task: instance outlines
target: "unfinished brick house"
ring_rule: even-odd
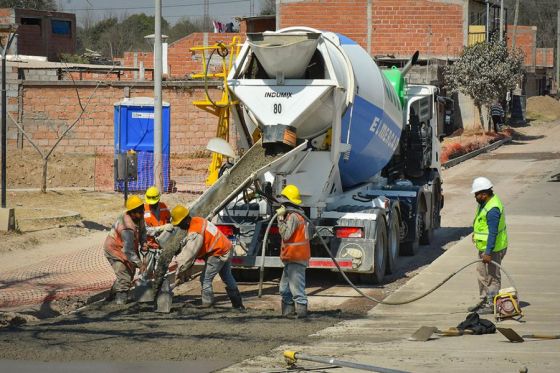
[[[13,8],[4,8],[0,10],[0,23],[19,24],[17,35],[9,54],[39,56],[47,57],[48,61],[59,61],[62,53],[74,54],[76,50],[76,19],[75,14],[69,13]]]

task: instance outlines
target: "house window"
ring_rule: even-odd
[[[70,36],[71,32],[71,23],[70,21],[60,20],[52,20],[51,23],[52,34],[62,35],[66,35]]]
[[[21,18],[21,21],[20,21],[22,25],[36,25],[41,26],[41,19],[39,18]]]

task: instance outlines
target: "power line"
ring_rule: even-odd
[[[101,8],[73,8],[67,10],[69,11],[100,11],[123,10],[134,10],[151,9],[155,8],[152,6],[143,6],[139,7],[123,7]],[[205,2],[201,3],[185,4],[163,5],[162,4],[162,8],[175,8],[197,6],[204,6]],[[209,5],[216,5],[225,4],[246,2],[250,2],[252,0],[230,0],[228,1],[218,1],[209,3]]]

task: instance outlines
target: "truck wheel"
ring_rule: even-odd
[[[418,252],[419,246],[419,240],[420,232],[422,232],[418,229],[422,227],[422,214],[418,213],[416,215],[415,226],[412,228],[416,230],[413,241],[404,242],[400,244],[400,255],[407,256],[414,256]]]
[[[396,273],[398,266],[398,258],[400,250],[400,231],[399,220],[395,209],[391,214],[391,221],[389,226],[389,230],[387,234],[388,239],[387,246],[387,266],[386,271],[388,274],[392,274]]]
[[[427,211],[424,207],[418,215],[420,216],[420,232],[419,243],[422,245],[429,245],[433,238],[433,223],[434,225],[433,215],[429,217]],[[432,224],[430,228],[426,228],[427,224],[425,223],[431,218],[432,220]]]
[[[360,274],[360,281],[365,284],[379,284],[383,282],[387,265],[386,263],[387,257],[387,230],[385,222],[385,219],[381,218],[376,225],[376,240],[373,254],[374,254],[374,273],[368,273]]]
[[[250,269],[233,268],[232,273],[237,282],[258,282],[259,280],[259,274],[260,274],[258,269]],[[265,275],[266,277],[266,273],[265,271]]]

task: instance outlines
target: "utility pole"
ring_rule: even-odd
[[[518,20],[519,10],[519,0],[516,0],[515,8],[514,13],[514,20],[512,36],[512,50],[515,49],[516,45],[516,37]]]
[[[504,31],[504,0],[501,0],[500,7],[500,26],[499,30],[500,34],[499,37],[499,41],[501,42],[503,41]]]
[[[1,103],[2,107],[1,112],[1,132],[2,130],[1,139],[2,142],[1,147],[1,170],[2,174],[1,179],[1,185],[2,189],[1,194],[1,206],[4,210],[6,207],[7,161],[7,103],[6,80],[6,55],[16,35],[17,25],[10,24],[8,25],[1,25],[0,30],[2,33],[6,35],[6,44],[0,43],[2,48],[1,52],[2,62],[2,69],[1,76],[2,80],[1,85]]]
[[[560,83],[560,4],[557,13],[557,30],[556,35],[557,39],[556,54],[556,86],[557,92],[555,96],[560,97],[560,91],[559,87]]]
[[[156,187],[161,191],[163,191],[162,162],[162,39],[161,24],[162,0],[155,0],[155,27],[154,54],[155,58],[154,75],[154,182]]]

